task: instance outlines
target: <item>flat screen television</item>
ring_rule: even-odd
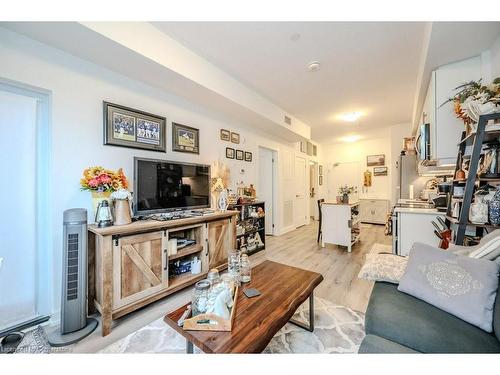
[[[135,215],[144,215],[169,212],[168,211],[206,208],[210,208],[210,166],[197,164],[141,158],[134,158],[134,186],[133,203]]]

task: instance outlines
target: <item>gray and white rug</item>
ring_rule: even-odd
[[[288,323],[275,335],[263,353],[357,353],[361,342],[364,337],[364,314],[319,298],[315,298],[315,331],[312,333],[292,324]],[[139,330],[112,344],[100,351],[100,353],[185,353],[186,344],[184,338],[172,329],[160,318]],[[304,303],[297,311],[293,318],[308,321],[308,303]],[[195,353],[201,351],[195,347]]]
[[[373,244],[371,250],[370,248],[369,254],[389,253],[392,253],[392,245],[381,244],[379,243],[374,243],[376,244]]]

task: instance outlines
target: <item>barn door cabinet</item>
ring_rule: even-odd
[[[112,321],[135,310],[195,283],[205,277],[211,268],[223,269],[227,267],[227,254],[235,245],[237,211],[226,211],[226,212],[191,218],[168,221],[138,221],[127,225],[102,228],[90,225],[88,235],[88,276],[88,309],[90,314],[99,311],[102,316],[102,336],[110,334]],[[202,269],[200,274],[182,273],[174,272],[174,264],[184,261],[188,262],[195,257],[201,261]],[[176,253],[168,254],[168,240],[173,238],[187,238],[193,240],[193,244],[178,249]]]

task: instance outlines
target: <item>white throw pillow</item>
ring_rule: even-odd
[[[392,254],[383,253],[379,254],[367,254],[365,263],[358,274],[358,278],[371,281],[383,281],[398,284],[403,276],[405,272],[407,264],[407,259],[408,258]]]

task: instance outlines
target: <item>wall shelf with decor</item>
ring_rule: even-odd
[[[500,142],[500,130],[495,130],[487,131],[491,126],[487,124],[491,121],[500,120],[500,113],[493,113],[479,116],[479,119],[476,132],[469,134],[463,132],[462,139],[459,144],[459,150],[456,163],[455,173],[455,177],[452,181],[452,187],[451,196],[448,203],[446,220],[449,227],[454,226],[455,232],[455,244],[463,246],[467,231],[475,231],[475,238],[484,236],[484,230],[490,231],[500,228],[500,225],[491,222],[491,212],[480,222],[471,221],[470,214],[475,193],[480,189],[490,185],[500,183],[500,175],[492,177],[490,173],[485,173],[484,166],[487,155],[489,145]],[[466,178],[462,178],[467,169]],[[499,162],[497,155],[495,164]],[[462,175],[457,178],[457,174]],[[456,194],[457,190],[461,194]],[[491,211],[487,208],[486,212]]]
[[[253,254],[265,249],[265,202],[253,202],[249,203],[231,205],[227,208],[230,210],[235,210],[239,212],[236,224],[236,247],[244,253]]]

